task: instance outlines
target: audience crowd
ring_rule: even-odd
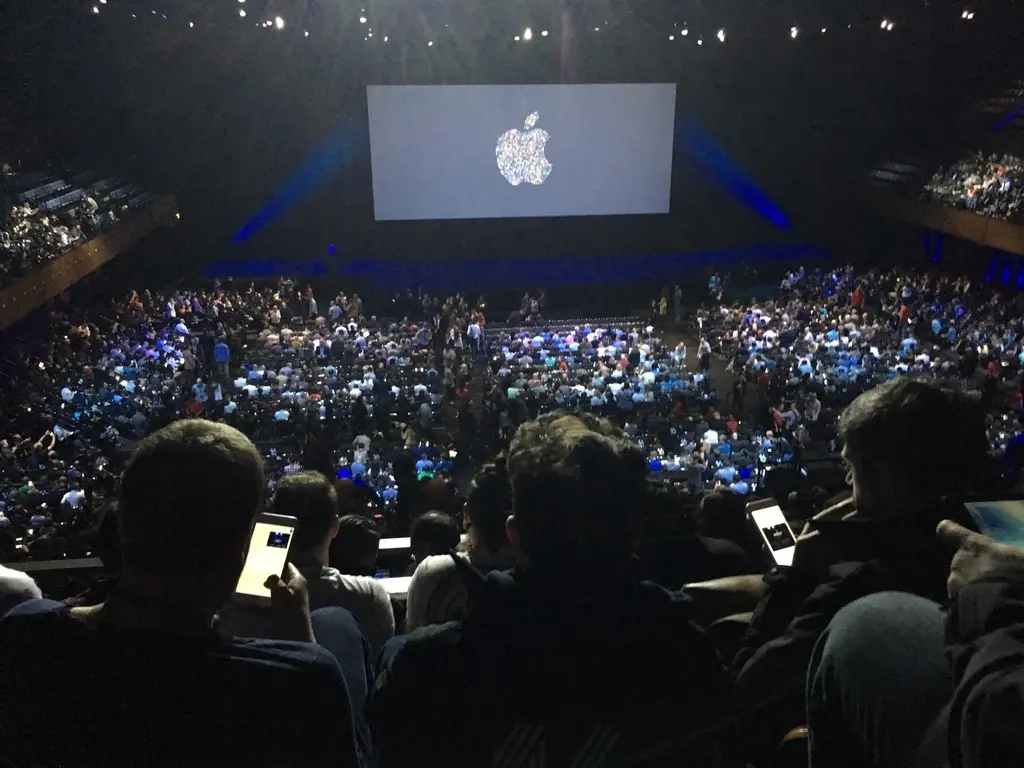
[[[1017,156],[1008,154],[991,154],[987,156],[979,151],[947,167],[940,168],[924,186],[923,191],[929,197],[948,206],[971,211],[994,218],[1007,219],[1019,219],[1023,212],[1020,207],[1024,201],[1024,160]]]
[[[1021,433],[1022,301],[961,278],[893,270],[860,273],[847,269],[788,273],[774,299],[726,305],[720,291],[693,318],[690,352],[655,325],[584,323],[487,330],[483,302],[400,295],[401,320],[367,317],[359,297],[340,294],[325,308],[293,283],[135,294],[96,314],[67,307],[52,313],[45,350],[18,362],[0,410],[10,415],[1,446],[0,553],[13,559],[95,552],[104,559],[105,581],[64,604],[48,600],[25,573],[0,570],[0,729],[11,764],[177,765],[219,753],[242,765],[769,765],[792,759],[815,766],[1012,766],[1021,755],[1024,552],[976,533],[963,501],[1013,490]],[[770,486],[772,474],[838,454],[852,493],[820,488],[777,498],[794,532],[784,561],[744,516],[747,495]],[[298,520],[286,569],[266,576],[270,608],[255,609],[232,600],[255,515],[266,509]],[[453,489],[462,468],[475,470],[463,503]]]
[[[115,200],[110,196],[86,191],[81,197],[62,208],[48,211],[36,201],[19,203],[11,208],[0,224],[0,288],[51,260],[55,259],[111,226],[128,213],[135,203],[136,198]]]

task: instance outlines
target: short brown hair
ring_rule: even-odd
[[[325,476],[318,472],[310,471],[304,471],[284,476],[277,484],[273,504],[274,513],[293,516],[299,520],[292,543],[292,548],[297,551],[302,551],[323,543],[327,539],[333,522],[338,516],[337,492]]]
[[[580,416],[554,412],[522,425],[513,439],[508,454],[508,471],[513,493],[513,509],[523,552],[537,565],[550,568],[604,567],[625,564],[632,554],[639,531],[640,521],[639,507],[644,493],[647,464],[640,450],[609,422],[587,414]]]
[[[858,396],[843,412],[839,421],[839,430],[852,461],[884,464],[923,494],[940,496],[965,490],[981,474],[988,451],[984,412],[979,402],[916,378],[902,377],[884,383]]]
[[[159,430],[141,441],[125,467],[121,484],[119,517],[122,543],[122,555],[125,566],[151,572],[172,573],[182,570],[200,574],[212,572],[222,566],[233,542],[247,533],[265,494],[265,480],[262,458],[250,440],[238,430],[223,424],[202,420],[181,420]]]

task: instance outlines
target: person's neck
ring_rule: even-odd
[[[214,614],[222,601],[210,600],[210,587],[197,581],[184,583],[176,579],[125,572],[102,605],[81,609],[73,609],[72,614],[89,623],[101,623],[127,628],[156,630],[176,634],[204,634],[212,628]]]
[[[292,552],[289,558],[294,565],[299,568],[314,567],[324,567],[328,565],[329,559],[329,542],[326,542],[313,548],[298,552]]]

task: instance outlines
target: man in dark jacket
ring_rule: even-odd
[[[647,463],[640,452],[609,425],[595,418],[550,414],[520,427],[507,456],[515,507],[506,527],[509,538],[528,564],[510,573],[493,573],[484,578],[465,573],[471,606],[467,620],[421,629],[385,650],[370,718],[382,768],[418,763],[443,765],[526,764],[531,758],[567,766],[579,758],[596,765],[609,756],[635,753],[713,723],[724,713],[730,696],[728,678],[710,643],[691,621],[686,598],[632,577],[632,555],[638,532]]]
[[[843,413],[840,423],[853,498],[813,519],[798,540],[792,567],[777,567],[765,577],[768,589],[756,608],[750,628],[733,663],[737,700],[748,714],[740,729],[754,753],[772,747],[788,729],[805,722],[803,687],[807,668],[816,641],[838,611],[860,597],[884,591],[906,592],[941,602],[952,554],[933,535],[937,522],[949,515],[950,499],[959,498],[977,474],[987,452],[983,414],[975,405],[921,381],[903,377],[863,393]]]
[[[822,766],[829,768],[938,768],[951,765],[963,768],[996,768],[1020,764],[1024,746],[1024,550],[1004,545],[949,521],[939,524],[938,534],[955,552],[948,580],[948,610],[914,595],[889,592],[860,599],[837,614],[815,649],[807,683],[811,768]]]

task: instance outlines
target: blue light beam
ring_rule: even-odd
[[[233,243],[241,243],[269,224],[309,194],[333,173],[343,168],[349,158],[354,156],[356,151],[353,126],[346,125],[330,138],[327,143],[315,152],[265,205],[241,229],[233,238]]]
[[[696,163],[703,171],[732,196],[749,208],[782,229],[790,229],[790,220],[774,201],[749,178],[746,174],[726,153],[703,127],[692,116],[681,116],[679,120],[679,125],[677,137]]]

